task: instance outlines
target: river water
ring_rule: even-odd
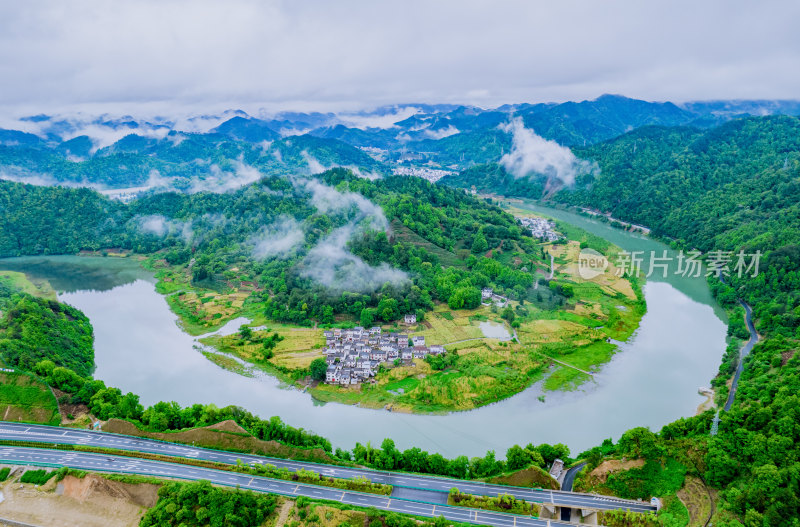
[[[17,258],[0,261],[0,268],[23,271],[37,278],[48,279],[61,300],[79,308],[89,317],[95,330],[96,376],[112,386],[139,394],[145,406],[164,399],[186,405],[196,403],[237,404],[263,417],[278,415],[287,423],[325,435],[337,446],[351,448],[358,441],[379,445],[384,437],[392,437],[400,449],[414,446],[448,455],[481,455],[493,448],[501,457],[511,444],[564,442],[576,453],[636,426],[648,426],[655,430],[679,417],[692,415],[702,399],[696,392],[716,373],[725,345],[726,326],[723,312],[714,304],[704,280],[675,277],[649,279],[643,289],[648,308],[639,329],[596,376],[594,381],[573,392],[546,392],[544,403],[538,399],[542,392],[538,384],[508,399],[476,410],[442,415],[411,415],[315,401],[307,393],[283,386],[271,376],[249,378],[222,369],[206,359],[198,350],[195,339],[182,331],[163,297],[155,291],[155,280],[134,261],[125,259],[58,256]],[[598,234],[627,250],[663,250],[666,246],[639,235],[624,232],[575,214],[528,205],[534,209]]]

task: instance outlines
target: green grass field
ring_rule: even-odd
[[[46,280],[31,280],[23,273],[14,271],[0,270],[0,289],[6,289],[29,294],[33,296],[51,299],[56,299],[56,294],[50,285]]]
[[[49,387],[26,374],[18,373],[0,372],[0,419],[7,421],[38,423],[57,425],[61,420],[56,399]]]

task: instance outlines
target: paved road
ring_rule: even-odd
[[[148,439],[87,430],[4,422],[0,421],[0,439],[8,440],[29,441],[111,448],[204,460],[235,465],[237,459],[250,464],[267,463],[290,470],[304,469],[314,471],[327,476],[348,479],[360,476],[375,482],[400,487],[430,491],[447,492],[454,487],[465,493],[494,496],[501,494],[510,494],[525,501],[552,503],[561,506],[601,509],[627,509],[638,512],[648,512],[656,509],[648,503],[614,498],[569,492],[544,490],[496,485],[464,480],[344,467],[213,450]],[[439,499],[425,499],[437,503]]]
[[[746,323],[750,334],[750,338],[741,349],[739,355],[737,368],[731,386],[727,400],[724,406],[724,411],[729,411],[734,401],[740,376],[743,371],[745,358],[748,356],[754,346],[758,342],[759,338],[752,320],[752,310],[750,306],[740,299],[739,301],[745,310]]]
[[[582,468],[586,466],[587,462],[583,462],[569,469],[565,475],[561,488],[565,491],[571,491],[573,486],[574,480],[577,474]],[[571,509],[567,508],[563,508],[561,511],[561,521],[571,521]]]
[[[288,496],[306,496],[312,498],[330,500],[352,505],[428,517],[442,516],[453,521],[502,527],[565,527],[570,525],[552,520],[541,520],[533,517],[474,510],[444,505],[423,503],[409,500],[342,490],[258,477],[239,473],[188,466],[179,464],[92,453],[63,451],[22,447],[0,447],[0,463],[45,466],[66,466],[80,470],[126,473],[191,480],[207,480],[214,484]]]

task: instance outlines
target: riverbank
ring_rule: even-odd
[[[589,243],[611,256],[620,249],[577,228],[571,228],[568,234],[574,240],[546,245],[546,255],[551,263],[547,277],[540,276],[527,301],[508,300],[508,309],[484,305],[472,310],[451,310],[447,305],[439,304],[419,323],[410,327],[398,324],[384,324],[381,330],[407,333],[411,337],[424,337],[427,345],[443,345],[450,359],[446,367],[438,369],[422,359],[383,364],[376,376],[360,384],[344,387],[311,381],[308,368],[313,360],[323,357],[323,328],[305,328],[271,322],[258,315],[253,303],[249,307],[251,331],[244,335],[234,332],[202,338],[200,342],[219,351],[225,355],[207,354],[218,366],[250,375],[245,363],[307,393],[316,400],[405,413],[442,413],[471,410],[507,399],[541,381],[543,392],[572,391],[593,380],[593,374],[610,361],[617,349],[615,342],[626,341],[637,328],[645,309],[640,283],[615,276],[613,266],[603,275],[587,281],[579,275],[578,260],[581,245]],[[217,303],[226,293],[229,297],[239,293],[187,291],[188,279],[179,289],[183,302],[199,299]],[[181,281],[174,269],[156,275],[169,278],[170,287],[158,286],[159,291],[168,290]],[[507,342],[485,333],[492,326],[506,327]],[[267,353],[262,344],[273,334],[280,339]],[[248,315],[244,306],[241,311],[229,310],[228,317]],[[169,305],[178,316],[186,312],[171,301]],[[516,339],[510,340],[509,321],[514,322]],[[182,327],[190,326],[194,321],[182,319]]]
[[[221,369],[198,352],[194,338],[179,329],[177,318],[155,289],[153,275],[142,271],[137,262],[119,258],[35,257],[3,261],[3,265],[49,280],[62,300],[84,311],[95,327],[96,377],[126,392],[135,392],[145,406],[164,400],[187,406],[197,403],[212,403],[220,407],[236,405],[262,416],[280,415],[286,422],[329,437],[335,446],[350,448],[356,442],[378,444],[390,436],[401,449],[414,447],[448,456],[483,456],[487,450],[504,451],[512,444],[565,443],[576,453],[638,425],[656,429],[678,418],[691,415],[701,399],[695,392],[717,371],[727,329],[719,317],[705,281],[677,277],[673,280],[650,279],[641,289],[648,308],[635,332],[594,376],[594,382],[582,384],[573,391],[544,391],[541,381],[511,397],[477,409],[440,415],[398,413],[340,404],[326,404],[265,374],[249,378]],[[614,244],[629,250],[661,250],[662,245],[597,222],[570,216],[571,221],[590,232],[614,239]]]

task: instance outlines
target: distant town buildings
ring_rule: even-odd
[[[368,146],[363,146],[358,148],[363,151],[373,158],[379,161],[385,161],[388,151],[380,148]]]
[[[542,218],[534,217],[519,218],[520,223],[531,231],[532,236],[550,242],[557,241],[560,237],[555,231],[555,225],[553,221]]]
[[[398,359],[407,362],[417,359],[423,359],[429,354],[442,354],[446,351],[442,345],[425,346],[425,338],[421,336],[413,337],[411,346],[407,334],[389,332],[383,334],[380,327],[373,327],[368,330],[361,327],[350,329],[336,329],[324,331],[326,346],[323,350],[328,367],[325,382],[329,384],[337,384],[342,386],[357,385],[374,377],[381,363],[392,363]]]
[[[420,177],[433,183],[445,176],[456,173],[453,171],[423,167],[414,167],[410,166],[406,167],[402,166],[398,166],[391,171],[395,175]]]
[[[404,323],[407,325],[412,325],[417,323],[417,319],[416,314],[406,314],[404,317]]]

